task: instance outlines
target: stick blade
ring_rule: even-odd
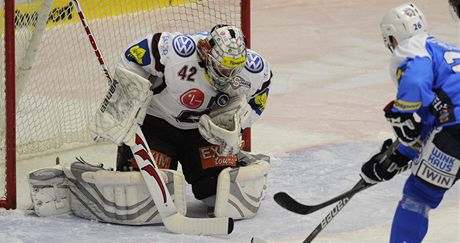
[[[314,212],[314,207],[302,204],[298,202],[285,192],[279,192],[274,195],[274,199],[277,204],[286,209],[292,212],[299,214],[305,215]]]

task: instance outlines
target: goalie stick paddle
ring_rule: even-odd
[[[174,203],[168,190],[161,176],[158,168],[140,127],[136,124],[136,132],[132,140],[135,141],[129,142],[131,150],[138,165],[147,187],[153,199],[164,225],[169,231],[180,234],[209,235],[223,235],[230,234],[233,230],[234,223],[232,218],[225,217],[219,218],[190,218],[180,214],[175,207]],[[79,17],[103,71],[110,84],[112,83],[112,78],[106,66],[101,53],[98,48],[94,37],[86,21],[85,17],[78,0],[73,0],[74,5],[78,13]]]

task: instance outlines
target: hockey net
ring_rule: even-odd
[[[6,97],[5,86],[12,78],[6,78],[5,74],[12,65],[7,65],[5,51],[8,41],[14,41],[16,104],[15,135],[15,147],[17,160],[54,152],[64,148],[86,146],[91,143],[91,137],[87,125],[106,90],[107,82],[85,32],[81,24],[72,0],[14,0],[14,37],[8,35],[5,31],[9,22],[5,18],[8,14],[3,0],[1,4],[0,20],[2,39],[0,51],[1,68],[0,117],[0,196],[0,207],[15,208],[7,199],[8,194],[13,195],[14,186],[6,187],[7,175],[15,172],[8,167],[6,161],[16,160],[10,153],[10,158],[6,158],[6,135],[8,129],[5,124],[15,116],[6,113]],[[116,61],[128,44],[150,33],[166,31],[188,33],[203,31],[209,31],[212,26],[223,23],[240,26],[249,38],[249,0],[79,0],[80,4],[110,72],[112,72]]]

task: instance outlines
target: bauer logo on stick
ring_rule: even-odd
[[[111,99],[117,87],[118,82],[117,80],[113,80],[113,81],[105,97],[103,102],[102,103],[100,110],[101,112],[105,112],[106,108],[107,110],[107,106],[110,102],[110,98]]]

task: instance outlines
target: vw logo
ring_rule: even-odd
[[[258,55],[254,53],[248,53],[247,56],[247,60],[245,66],[245,68],[249,71],[253,73],[258,73],[262,71],[264,67],[264,64],[261,57]]]
[[[179,56],[184,57],[188,57],[192,55],[195,51],[196,45],[195,47],[195,43],[191,37],[186,35],[179,35],[173,38],[173,47],[175,51]]]

